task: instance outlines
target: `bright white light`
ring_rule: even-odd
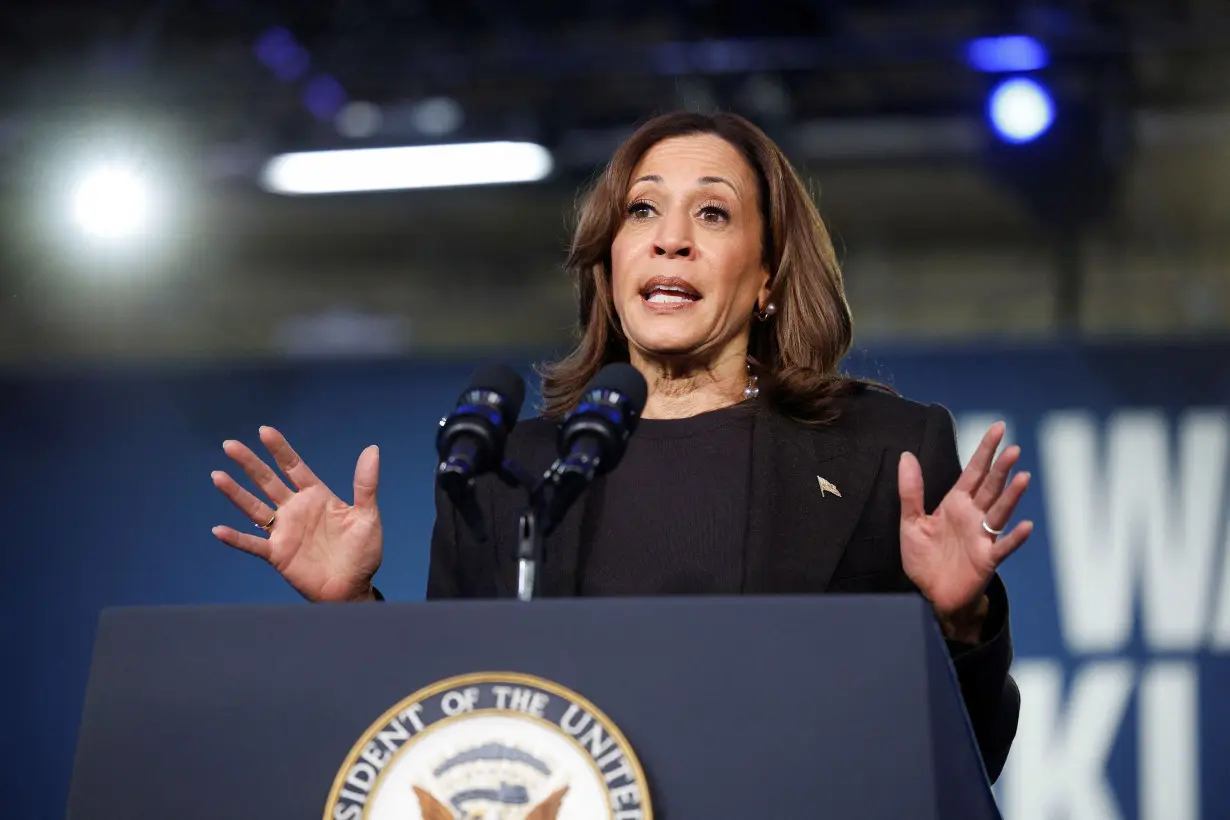
[[[149,217],[149,190],[145,181],[139,175],[122,168],[103,168],[88,174],[76,186],[73,192],[73,215],[79,227],[89,234],[97,237],[111,239],[129,236],[144,228]]]
[[[1040,84],[1030,79],[1016,78],[1005,81],[996,87],[990,97],[988,109],[991,123],[1001,138],[1012,143],[1025,143],[1037,138],[1049,128],[1055,119],[1054,106],[1050,96]]]
[[[379,191],[540,181],[551,172],[553,164],[550,152],[540,145],[520,142],[476,143],[295,153],[276,156],[267,163],[262,173],[261,184],[272,192],[286,194],[317,194]]]

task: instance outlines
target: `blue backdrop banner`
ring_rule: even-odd
[[[954,411],[965,456],[995,419],[1006,419],[1009,439],[1024,448],[1020,467],[1035,476],[1018,514],[1036,521],[1035,535],[1003,568],[1010,594],[1023,706],[1020,729],[997,794],[1008,820],[1041,820],[1058,817],[1175,820],[1230,817],[1226,762],[1230,755],[1230,514],[1230,342],[1214,344],[955,348],[861,352],[848,365],[918,400],[942,403]],[[281,429],[313,469],[344,498],[350,498],[355,458],[367,444],[380,444],[383,462],[379,498],[386,529],[385,562],[377,581],[390,599],[422,598],[432,511],[435,422],[450,409],[475,362],[389,362],[214,370],[120,371],[0,379],[0,487],[8,513],[4,533],[7,590],[0,611],[0,634],[11,695],[3,712],[5,815],[27,818],[62,818],[96,619],[103,606],[135,604],[292,602],[300,600],[268,566],[215,541],[213,524],[247,525],[211,485],[210,471],[231,468],[220,447],[228,437],[256,445],[259,424]]]

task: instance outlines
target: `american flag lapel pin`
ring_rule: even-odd
[[[818,475],[817,477],[821,492],[823,498],[826,493],[830,493],[839,498],[841,497],[841,494],[837,487],[826,479]]]

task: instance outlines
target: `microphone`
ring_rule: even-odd
[[[446,493],[468,526],[481,543],[489,538],[474,493],[476,477],[485,473],[498,470],[502,463],[508,435],[517,423],[525,397],[525,383],[518,373],[506,365],[489,365],[474,372],[450,414],[441,420],[436,442],[439,463],[436,473],[437,484]]]
[[[636,429],[647,398],[647,385],[642,375],[629,363],[613,363],[604,367],[588,385],[579,404],[559,428],[558,445],[559,458],[549,473],[554,489],[543,525],[543,535],[550,534],[569,507],[592,482],[596,476],[608,473],[618,465],[624,454],[628,440]]]

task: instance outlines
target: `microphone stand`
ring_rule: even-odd
[[[541,480],[536,482],[530,474],[515,462],[506,459],[495,473],[506,486],[523,489],[527,495],[527,506],[519,518],[517,555],[518,567],[517,599],[529,602],[538,590],[538,568],[542,561],[544,549],[544,534],[540,523],[546,512],[546,508],[543,502],[543,487],[548,483],[551,471],[547,471]]]
[[[575,469],[569,469],[573,459],[558,460],[537,480],[517,463],[506,459],[494,472],[505,485],[524,490],[527,497],[527,505],[519,517],[517,548],[518,572],[517,599],[528,602],[538,594],[541,585],[539,569],[544,560],[544,538],[553,531],[559,520],[583,487],[577,487]],[[475,497],[474,477],[461,481],[459,472],[441,468],[437,478],[461,516],[465,525],[481,544],[489,543],[488,531]]]
[[[518,600],[528,602],[532,599],[538,588],[538,568],[543,556],[543,535],[538,523],[538,512],[532,506],[521,514],[519,521],[518,542],[518,572],[517,595]]]
[[[527,505],[519,516],[517,553],[518,567],[517,599],[526,602],[531,601],[539,592],[541,583],[539,569],[544,560],[544,540],[553,530],[579,493],[574,481],[568,479],[576,475],[573,459],[557,460],[537,482],[522,468],[514,462],[505,461],[496,474],[507,486],[523,489],[527,495]]]
[[[563,519],[569,508],[593,483],[605,458],[613,468],[620,460],[626,440],[634,429],[644,403],[647,389],[643,377],[629,364],[608,364],[595,378],[581,403],[561,429],[558,445],[561,454],[537,481],[523,468],[507,458],[493,471],[506,486],[526,492],[528,502],[519,517],[517,545],[518,575],[516,597],[523,602],[533,600],[541,585],[539,569],[544,560],[544,540]]]

